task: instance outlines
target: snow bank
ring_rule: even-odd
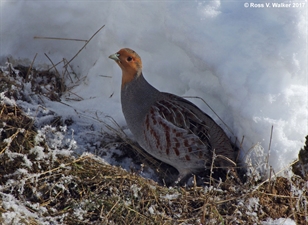
[[[105,28],[96,36],[73,62],[74,69],[82,76],[87,76],[86,81],[72,91],[84,99],[78,102],[62,100],[89,115],[99,114],[103,118],[109,114],[121,125],[125,125],[119,99],[120,69],[107,57],[123,47],[131,47],[142,57],[145,77],[158,89],[184,96],[201,96],[220,116],[240,140],[245,135],[243,149],[246,151],[259,142],[267,151],[270,140],[271,125],[274,126],[271,149],[270,163],[277,171],[295,159],[307,133],[307,4],[302,7],[279,8],[269,7],[257,8],[244,6],[244,2],[216,1],[151,1],[147,2],[115,1],[1,1],[0,58],[4,61],[8,55],[18,58],[32,60],[37,52],[36,64],[49,63],[45,53],[56,63],[64,58],[70,60],[85,42],[33,39],[37,36],[87,39],[105,23]],[[50,103],[48,107],[64,116],[72,116],[72,109],[67,109],[62,105]],[[211,111],[199,100],[191,99],[199,106],[221,124]],[[74,119],[84,123],[77,115]]]

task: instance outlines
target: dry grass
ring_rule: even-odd
[[[38,133],[33,120],[25,115],[19,106],[4,104],[0,105],[0,197],[0,223],[4,223],[6,214],[16,209],[7,205],[8,196],[13,196],[16,202],[24,207],[30,214],[19,215],[19,224],[40,224],[44,221],[62,224],[259,224],[268,218],[291,218],[298,224],[306,224],[308,216],[307,211],[307,180],[302,176],[294,175],[290,178],[280,177],[273,177],[264,182],[256,181],[250,176],[245,184],[238,184],[231,176],[221,183],[217,182],[212,186],[199,186],[185,187],[175,186],[171,188],[163,186],[117,167],[106,164],[98,157],[88,154],[76,157],[58,152],[56,154],[45,139],[37,139]],[[34,89],[34,93],[42,94],[52,100],[58,101],[61,94],[65,89],[65,85],[62,79],[57,79],[55,73],[50,73],[45,76],[54,81],[54,89],[50,92],[40,89]],[[0,79],[6,80],[0,90],[9,90],[5,93],[12,98],[26,98],[20,91],[22,84],[15,83],[0,72]],[[28,77],[26,71],[31,70],[31,79],[38,78],[34,74],[33,69],[25,68],[23,73]],[[147,159],[138,155],[140,161],[146,163]],[[39,148],[45,157],[39,155],[35,148]],[[34,71],[44,77],[44,72]],[[12,89],[11,86],[18,87],[20,84],[20,89]],[[123,147],[128,147],[127,143],[123,141]]]

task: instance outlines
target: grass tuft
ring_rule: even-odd
[[[29,97],[23,95],[26,87],[14,78],[26,76],[29,82],[33,81],[31,88],[32,92],[58,102],[61,94],[68,90],[67,85],[55,72],[37,71],[31,67],[12,67],[5,72],[0,70],[0,79],[7,81],[0,88],[5,94],[1,95],[0,114],[0,224],[40,224],[44,223],[63,224],[238,224],[259,224],[269,218],[291,218],[298,224],[307,224],[307,176],[302,169],[307,166],[303,152],[307,152],[307,144],[301,152],[299,162],[294,164],[299,172],[289,176],[272,175],[269,179],[262,181],[257,173],[251,172],[244,183],[240,183],[230,174],[226,176],[226,180],[213,182],[209,185],[197,185],[196,176],[192,186],[188,187],[175,186],[169,187],[164,186],[163,182],[157,183],[139,176],[136,172],[126,171],[122,168],[110,165],[101,158],[92,154],[74,155],[72,146],[66,142],[57,146],[51,146],[51,140],[61,132],[61,122],[55,122],[40,128],[36,127],[34,118],[29,118],[25,113],[12,99],[20,99],[29,100]],[[124,151],[129,151],[132,158],[143,164],[158,170],[158,174],[163,180],[175,171],[156,161],[143,154],[123,133],[119,127],[113,131],[114,138],[118,139]],[[55,88],[46,90],[45,82],[36,86],[35,81],[40,77]],[[291,171],[292,164],[285,171]]]

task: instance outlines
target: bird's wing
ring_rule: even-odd
[[[191,125],[194,125],[188,129],[194,134],[198,136],[203,143],[207,143],[209,147],[211,154],[214,150],[216,155],[223,156],[215,163],[223,167],[229,167],[234,166],[236,159],[237,155],[235,150],[232,146],[229,138],[221,127],[209,116],[201,110],[195,105],[189,101],[181,97],[168,93],[164,93],[170,101],[175,102],[192,113],[188,116]],[[229,159],[222,158],[224,157]]]
[[[156,102],[151,108],[145,119],[144,133],[146,145],[158,152],[158,156],[170,158],[170,159],[177,158],[181,158],[188,161],[193,160],[192,157],[196,160],[197,159],[203,160],[210,159],[209,154],[212,147],[211,145],[209,133],[209,128],[205,122],[200,118],[190,109],[181,103],[177,98],[182,99],[178,97],[174,98],[170,93],[170,97],[168,96]]]

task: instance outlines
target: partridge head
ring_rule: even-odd
[[[179,172],[179,178],[182,178],[189,174],[201,169],[206,169],[212,162],[214,155],[221,156],[216,158],[214,162],[216,167],[230,168],[235,166],[236,153],[232,147],[229,139],[221,127],[209,116],[200,110],[197,106],[181,97],[172,94],[159,91],[146,81],[142,72],[142,62],[140,56],[134,51],[128,48],[123,48],[116,53],[108,57],[112,59],[118,64],[122,71],[121,102],[122,106],[122,110],[128,126],[136,140],[144,150],[154,157],[176,168]]]

